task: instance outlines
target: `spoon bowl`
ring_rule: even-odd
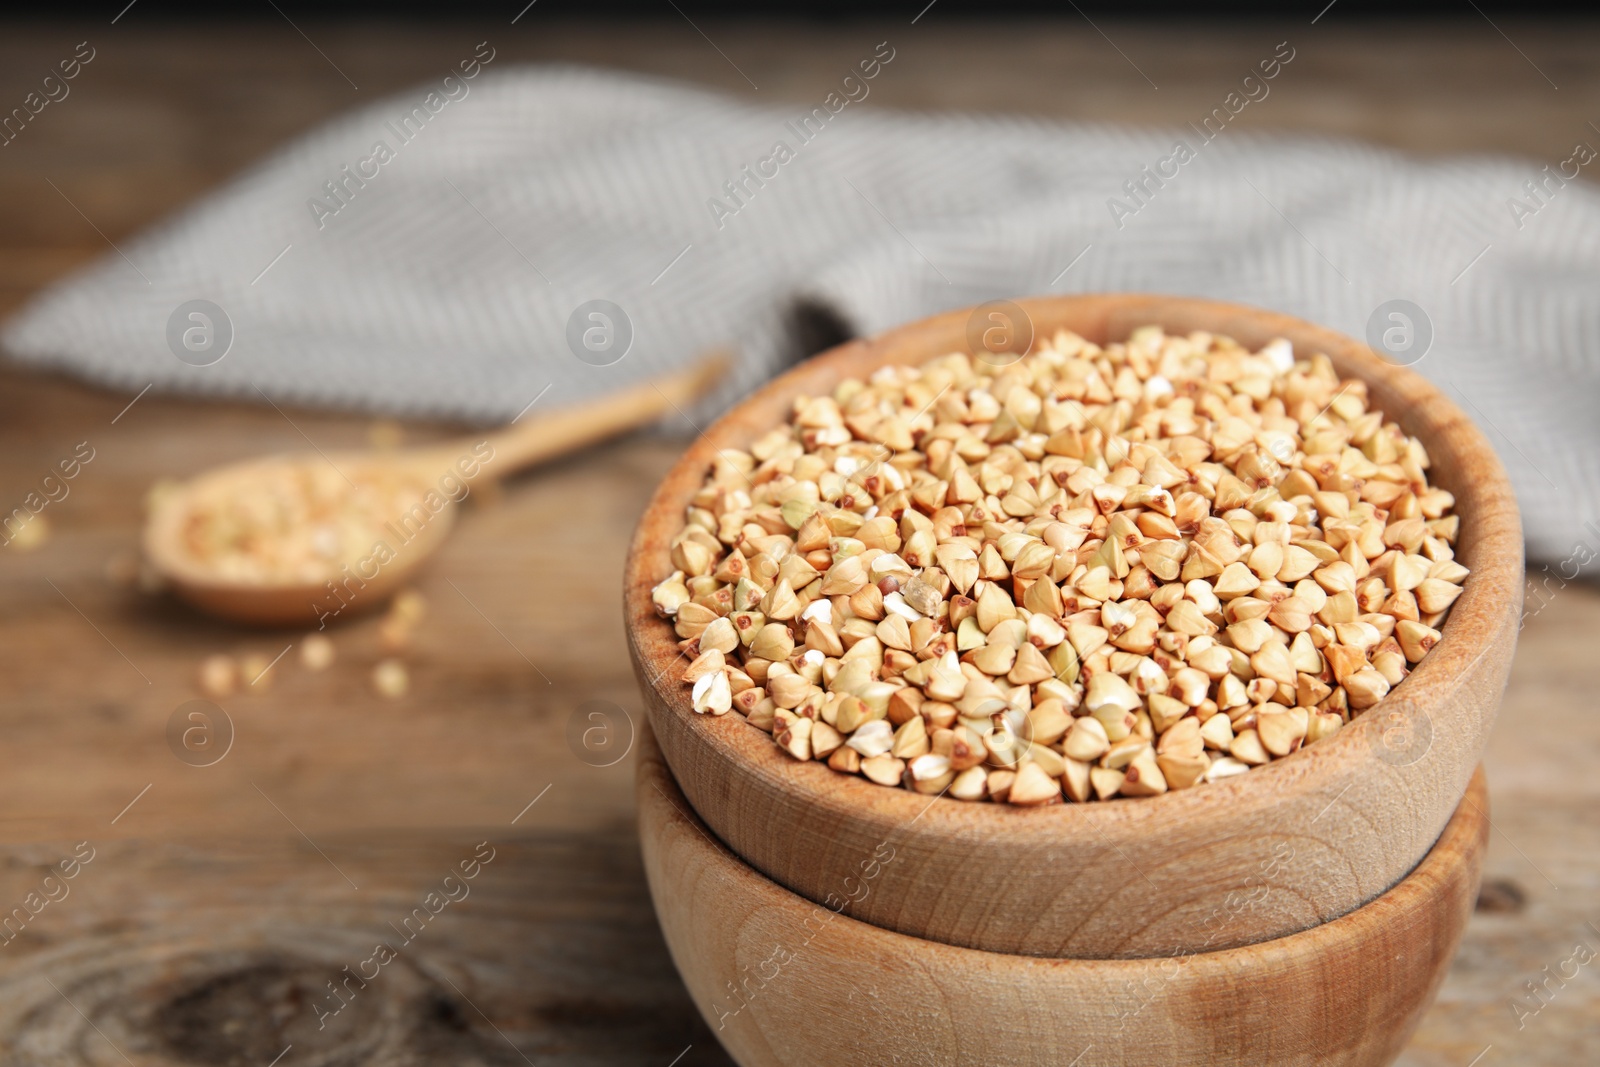
[[[450,501],[423,522],[390,523],[379,538],[389,552],[362,555],[340,567],[335,559],[327,561],[325,574],[315,578],[292,578],[269,582],[225,575],[189,549],[186,531],[200,499],[281,482],[286,474],[326,461],[356,484],[392,479],[419,467],[415,462],[390,462],[364,455],[322,457],[312,453],[251,460],[210,470],[154,504],[147,521],[143,544],[146,559],[163,575],[174,593],[203,612],[233,621],[261,625],[321,624],[329,615],[359,614],[381,605],[408,583],[446,539],[455,522],[457,507]],[[423,493],[421,479],[414,479],[420,506]],[[405,520],[398,508],[395,520]]]

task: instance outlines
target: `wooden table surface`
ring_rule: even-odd
[[[174,400],[113,394],[62,380],[0,371],[0,507],[9,510],[85,440],[96,456],[45,513],[52,535],[35,551],[0,550],[0,917],[0,1064],[300,1064],[407,1063],[692,1065],[728,1062],[679,983],[653,920],[634,834],[631,759],[596,768],[567,739],[580,704],[609,701],[620,738],[640,713],[618,613],[620,564],[634,520],[680,439],[635,437],[478,493],[443,555],[418,584],[430,607],[407,652],[411,693],[398,701],[374,696],[367,674],[383,653],[374,618],[339,626],[335,668],[311,674],[291,650],[257,687],[222,702],[235,726],[232,749],[214,766],[188,766],[168,747],[168,721],[197,691],[196,664],[209,652],[278,654],[302,635],[250,632],[213,623],[109,577],[135,547],[144,491],[157,479],[264,452],[360,445],[383,431],[364,419]],[[916,25],[664,23],[631,27],[542,22],[536,7],[514,26],[158,24],[137,6],[117,23],[34,24],[0,34],[0,103],[8,110],[83,39],[98,50],[64,101],[52,105],[0,154],[0,313],[329,115],[421,79],[486,37],[508,58],[610,63],[755,95],[718,49],[757,76],[762,101],[811,101],[868,44],[891,38],[899,49],[893,75],[874,86],[883,106],[973,108],[1146,123],[1181,122],[1206,111],[1271,44],[1292,40],[1297,62],[1246,121],[1269,128],[1348,134],[1425,153],[1507,151],[1530,157],[1530,174],[1595,134],[1600,28],[1467,19],[1447,24],[1343,24],[1339,15],[1241,27],[1065,23],[955,26],[931,12]],[[1600,1034],[1600,928],[1600,726],[1591,671],[1600,660],[1600,592],[1571,584],[1527,623],[1487,762],[1495,823],[1484,897],[1446,986],[1402,1062],[1412,1067],[1594,1062]],[[402,947],[376,978],[336,999],[328,984],[361,967],[380,938]],[[76,850],[75,878],[45,881]],[[428,440],[447,428],[406,426],[407,440]],[[471,882],[442,880],[477,857]]]

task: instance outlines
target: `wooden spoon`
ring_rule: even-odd
[[[445,444],[394,452],[307,453],[252,460],[213,469],[165,493],[152,504],[144,533],[144,555],[183,600],[210,614],[249,624],[323,626],[334,617],[379,606],[408,582],[445,539],[452,525],[457,503],[478,479],[500,479],[526,467],[637,428],[704,395],[726,370],[730,357],[719,352],[678,373],[494,432]],[[320,483],[318,499],[333,512],[277,532],[264,528],[251,534],[261,555],[294,552],[302,566],[275,572],[236,556],[207,556],[199,546],[203,529],[217,529],[215,504],[226,500],[230,513],[272,514],[273,504],[304,502],[302,486]],[[302,546],[356,538],[362,546],[370,535],[372,548],[351,561],[348,550],[334,558],[300,551]],[[237,545],[238,528],[224,538]]]

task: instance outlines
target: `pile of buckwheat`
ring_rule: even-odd
[[[396,536],[386,528],[406,515],[430,485],[408,472],[394,472],[383,469],[358,471],[354,483],[319,456],[281,464],[270,464],[246,477],[221,480],[194,488],[192,504],[181,529],[182,546],[192,559],[207,566],[222,580],[271,584],[318,583],[339,578],[341,565],[352,565],[371,552],[375,541]],[[171,488],[158,488],[151,503],[159,504]]]
[[[1452,558],[1459,522],[1451,493],[1428,485],[1425,448],[1368,405],[1364,382],[1340,379],[1325,355],[1297,353],[1281,338],[1252,353],[1226,337],[1143,328],[1104,349],[1063,331],[1003,366],[957,354],[842,382],[831,395],[796,399],[790,420],[741,451],[722,451],[671,546],[673,573],[652,590],[656,610],[675,624],[696,711],[718,715],[737,709],[791,757],[922,793],[1027,804],[1150,795],[1242,773],[1330,735],[1382,699],[1440,639],[1439,627],[1468,572]]]

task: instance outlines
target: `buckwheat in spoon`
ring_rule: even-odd
[[[454,521],[455,506],[477,478],[500,479],[529,466],[644,425],[703,396],[725,371],[729,357],[718,352],[677,373],[501,430],[448,443],[387,453],[377,451],[276,456],[214,468],[154,499],[144,531],[144,555],[178,595],[202,611],[238,622],[269,625],[305,624],[323,613],[376,607],[401,588],[442,544]]]

